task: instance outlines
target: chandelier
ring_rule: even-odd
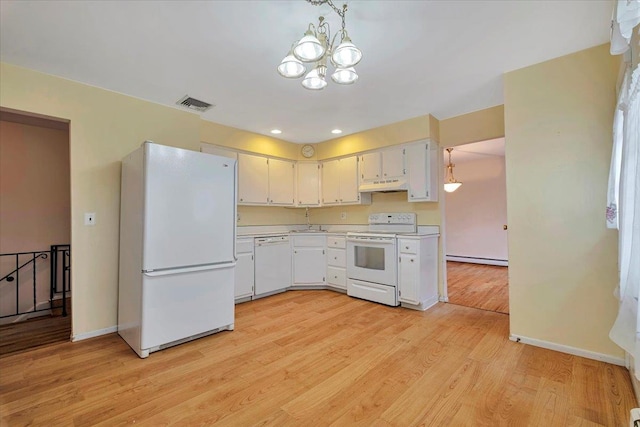
[[[328,85],[325,79],[327,71],[327,62],[331,63],[335,69],[330,78],[336,83],[346,85],[355,83],[358,79],[358,75],[353,67],[361,61],[362,53],[352,42],[345,27],[345,15],[348,7],[345,3],[340,11],[330,0],[306,0],[313,5],[317,6],[326,3],[342,18],[342,27],[331,40],[330,28],[324,17],[320,15],[318,25],[309,24],[308,28],[301,39],[293,43],[292,47],[277,69],[281,76],[288,78],[297,78],[304,76],[302,84],[306,89],[315,90],[321,90]],[[308,73],[304,63],[312,64],[310,71]],[[336,38],[340,35],[339,44],[335,46]]]
[[[462,182],[458,182],[454,177],[453,172],[453,167],[455,166],[451,161],[451,152],[454,148],[447,148],[446,150],[448,153],[448,158],[449,158],[447,166],[447,174],[446,181],[444,184],[444,190],[447,192],[453,192],[459,188],[462,184]]]

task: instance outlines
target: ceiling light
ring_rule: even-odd
[[[341,134],[342,132],[342,130],[338,129],[334,129],[330,132],[333,134]]]
[[[306,70],[304,66],[300,60],[299,60],[290,52],[282,61],[277,69],[280,74],[284,77],[289,78],[299,78],[304,74]]]
[[[281,134],[282,132],[281,130],[277,129],[272,129],[270,132],[270,133],[275,134]]]
[[[302,85],[306,88],[312,90],[320,90],[326,87],[327,83],[325,79],[326,66],[320,65],[310,71],[305,77],[302,82]]]
[[[347,68],[337,68],[332,75],[332,80],[339,84],[353,84],[358,80],[358,76],[353,67]]]
[[[302,84],[305,88],[312,90],[320,90],[327,86],[325,78],[327,70],[327,63],[329,59],[331,64],[336,68],[331,77],[335,83],[345,85],[354,84],[359,78],[353,66],[359,63],[362,57],[362,53],[352,42],[347,33],[345,26],[345,16],[347,9],[346,3],[340,10],[329,0],[307,0],[310,4],[317,5],[328,4],[342,19],[342,27],[331,39],[330,27],[323,16],[319,17],[319,23],[315,27],[311,22],[302,38],[294,43],[290,51],[277,68],[280,75],[287,78],[298,78],[305,75]],[[304,63],[314,63],[311,70],[307,73]],[[340,36],[337,47],[333,49],[338,36]]]
[[[448,153],[449,158],[447,166],[447,174],[446,181],[444,184],[444,190],[447,192],[453,192],[459,188],[462,184],[462,182],[458,182],[454,177],[453,172],[453,167],[455,166],[451,161],[451,154],[452,148],[447,148],[446,150]]]

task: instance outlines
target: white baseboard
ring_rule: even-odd
[[[568,346],[546,341],[511,334],[509,337],[511,341],[523,343],[538,347],[573,355],[604,362],[620,366],[625,366],[625,359],[608,355]]]
[[[405,308],[417,310],[421,311],[425,311],[433,306],[438,303],[438,297],[433,297],[426,300],[420,302],[422,303],[417,304],[417,305],[405,302],[401,302],[401,306]]]
[[[451,261],[467,263],[481,264],[485,265],[508,266],[508,260],[502,260],[482,258],[468,257],[461,256],[447,255],[446,257],[446,261]]]
[[[636,378],[635,371],[635,361],[632,355],[625,351],[625,365],[629,371],[631,381],[637,405],[640,406],[640,381]]]
[[[100,336],[112,333],[117,332],[118,328],[117,325],[98,330],[77,334],[72,335],[71,340],[73,342],[79,341]]]

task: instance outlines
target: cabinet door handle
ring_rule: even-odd
[[[413,263],[415,261],[412,259],[409,261]]]
[[[407,246],[405,246],[405,249],[407,250],[410,248]]]

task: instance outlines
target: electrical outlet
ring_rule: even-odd
[[[240,213],[237,213],[237,221],[240,221],[241,220],[241,216]]]
[[[96,221],[96,214],[94,213],[85,213],[84,216],[84,224],[88,226],[92,226],[95,225]]]
[[[345,212],[341,212],[340,218],[342,219],[340,220],[346,220],[347,218],[347,213]]]

